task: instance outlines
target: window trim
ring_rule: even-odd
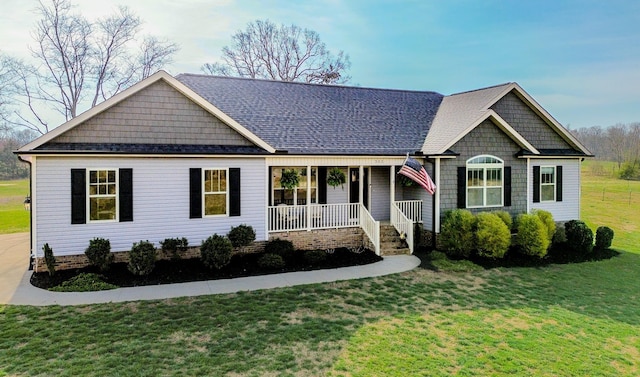
[[[229,185],[229,168],[215,167],[210,168],[201,168],[201,193],[202,197],[201,204],[202,218],[221,217],[228,217],[230,209],[229,206],[230,205],[229,198],[230,194]],[[207,171],[215,171],[213,170],[221,171],[225,171],[225,191],[210,192],[206,192],[205,177]],[[217,214],[212,214],[210,215],[206,214],[206,208],[205,204],[206,200],[206,195],[217,194],[222,194],[223,192],[225,195],[225,213]]]
[[[540,202],[556,202],[557,190],[557,167],[553,165],[540,165],[540,174],[539,178],[540,186],[539,188],[540,192]],[[543,179],[543,170],[549,168],[553,170],[553,183],[544,183],[542,177]],[[553,199],[543,199],[543,189],[542,191],[543,186],[553,186]]]
[[[119,174],[120,176],[119,168],[86,168],[86,180],[85,184],[86,200],[86,223],[100,223],[119,222],[120,214],[120,183]],[[96,194],[92,195],[90,190],[91,184],[91,172],[95,172],[104,171],[113,171],[115,175],[115,179],[116,191],[114,195],[104,195]],[[91,218],[91,199],[98,197],[114,197],[115,203],[115,215],[114,219],[107,219],[103,220]]]
[[[504,207],[505,181],[505,169],[504,160],[492,155],[483,154],[472,157],[467,160],[465,166],[465,207],[470,209],[481,208],[491,208]],[[483,186],[469,186],[469,173],[470,169],[477,170],[482,168],[483,178]],[[500,186],[491,186],[487,186],[487,169],[499,169],[500,173]],[[487,205],[487,188],[496,188],[500,187],[500,200],[499,204]],[[482,193],[483,205],[470,205],[469,202],[470,197],[469,192],[469,188],[482,189]],[[490,158],[496,160],[496,162],[475,163],[471,161],[481,158]]]

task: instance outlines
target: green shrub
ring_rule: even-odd
[[[470,256],[474,246],[474,229],[476,220],[473,214],[469,210],[456,209],[445,213],[441,228],[440,239],[440,243],[443,250],[448,255],[454,257],[461,257],[466,258]]]
[[[43,246],[44,257],[47,268],[50,276],[53,276],[55,273],[55,269],[56,261],[52,249],[47,242]]]
[[[295,252],[295,249],[292,242],[287,240],[283,240],[278,238],[277,239],[271,240],[266,243],[264,251],[267,254],[275,254],[281,256],[285,261],[291,258]]]
[[[476,242],[478,253],[481,256],[492,258],[502,258],[509,248],[511,241],[511,236],[510,231],[506,224],[497,214],[484,212],[477,215]]]
[[[138,243],[134,243],[129,253],[129,262],[127,267],[129,271],[135,275],[145,276],[151,273],[155,266],[156,258],[156,250],[153,244],[148,241],[141,241]]]
[[[230,240],[226,237],[214,234],[201,243],[201,259],[207,268],[221,269],[230,263],[233,247]]]
[[[103,281],[102,276],[94,273],[81,273],[55,287],[50,288],[49,291],[64,292],[84,292],[104,290],[108,290],[118,288],[117,286]]]
[[[566,233],[564,225],[556,225],[556,230],[552,239],[552,245],[563,245],[567,243]]]
[[[545,226],[547,230],[547,237],[550,243],[553,239],[556,229],[556,225],[552,215],[549,211],[537,209],[532,211],[532,213],[539,217]]]
[[[91,265],[96,266],[102,271],[107,271],[110,267],[114,260],[114,256],[111,252],[110,241],[107,239],[99,238],[95,238],[89,241],[89,246],[86,248],[85,253]]]
[[[575,252],[579,254],[589,254],[593,249],[593,232],[582,220],[571,220],[565,223],[565,230],[567,241],[567,246]]]
[[[250,245],[256,238],[256,234],[254,230],[250,225],[243,224],[236,227],[232,227],[227,236],[231,242],[234,247],[242,247]]]
[[[540,258],[544,257],[547,253],[550,241],[549,242],[547,229],[540,218],[536,215],[532,214],[522,214],[517,218],[518,229],[517,227],[516,243],[523,254],[532,256],[536,256]]]
[[[303,257],[306,263],[310,264],[311,265],[317,265],[323,263],[327,258],[327,253],[323,250],[309,250],[304,253]]]
[[[512,217],[510,213],[506,211],[493,211],[492,213],[498,216],[504,223],[505,223],[510,233],[513,228],[513,221]]]
[[[625,162],[622,166],[618,174],[620,179],[629,180],[636,180],[640,179],[640,167],[634,162]]]
[[[160,241],[161,249],[164,254],[169,254],[173,260],[177,260],[181,258],[180,252],[185,252],[188,248],[188,242],[187,238],[183,237],[184,238],[167,238],[163,241]]]
[[[284,259],[280,255],[268,253],[264,253],[257,261],[257,264],[260,269],[267,270],[275,270],[284,268],[285,264]]]
[[[605,226],[601,226],[596,229],[595,246],[595,250],[602,251],[610,248],[614,237],[614,231],[610,228]]]

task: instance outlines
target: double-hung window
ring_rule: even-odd
[[[540,166],[540,201],[556,201],[556,168],[553,166]]]
[[[503,186],[504,188],[503,178],[504,164],[502,160],[492,156],[477,156],[467,161],[466,168],[467,173],[466,186],[466,208],[495,207],[503,206]]]
[[[89,220],[94,221],[117,220],[118,204],[117,206],[118,186],[117,171],[105,169],[103,170],[89,170],[88,190],[89,212]]]
[[[228,199],[227,169],[203,169],[203,179],[204,215],[206,216],[223,215],[227,215]]]

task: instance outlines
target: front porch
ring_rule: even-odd
[[[376,254],[381,255],[381,221],[374,219],[363,203],[341,203],[339,204],[325,204],[291,205],[282,204],[268,207],[268,232],[272,234],[286,232],[308,232],[320,230],[351,228],[360,228],[369,240]],[[410,252],[413,253],[415,247],[414,242],[414,224],[422,221],[422,200],[406,200],[404,201],[394,201],[390,210],[391,216],[390,223],[396,230],[400,238],[405,241]]]

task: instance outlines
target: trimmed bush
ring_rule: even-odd
[[[231,242],[234,247],[242,247],[250,245],[256,239],[256,235],[254,230],[250,225],[243,224],[236,227],[232,227],[227,236]]]
[[[568,247],[579,254],[589,254],[593,249],[593,232],[582,220],[571,220],[565,223],[565,230]]]
[[[268,253],[264,253],[257,261],[258,267],[264,270],[274,270],[281,269],[285,267],[285,261],[280,255]]]
[[[103,280],[102,276],[94,273],[81,273],[55,287],[50,288],[49,291],[64,292],[85,292],[105,290],[116,289],[118,286],[108,283]]]
[[[281,256],[285,260],[290,259],[293,255],[295,253],[295,249],[292,242],[287,240],[283,240],[278,238],[277,239],[271,240],[266,243],[264,250],[265,254],[275,254]]]
[[[155,266],[156,258],[156,250],[153,244],[148,241],[141,241],[138,243],[134,243],[129,253],[129,262],[127,266],[128,270],[135,275],[145,276],[151,273]]]
[[[230,263],[231,259],[231,254],[233,250],[233,247],[230,240],[226,237],[214,234],[201,243],[201,259],[207,268],[215,269],[221,269]]]
[[[476,220],[474,216],[469,210],[457,209],[445,213],[441,228],[440,238],[441,247],[446,254],[453,257],[464,258],[468,258],[474,248],[474,229]]]
[[[53,276],[55,273],[55,268],[56,262],[55,257],[54,257],[52,248],[51,248],[47,242],[43,246],[44,257],[47,268],[50,276]]]
[[[91,265],[98,267],[100,271],[107,271],[110,267],[114,260],[114,255],[111,253],[110,242],[108,239],[99,238],[95,238],[89,241],[89,246],[86,248],[85,253]]]
[[[309,250],[304,253],[303,259],[304,257],[305,262],[311,265],[317,265],[323,263],[327,258],[327,253],[323,250]]]
[[[177,260],[181,258],[180,252],[185,252],[188,248],[188,239],[184,237],[180,238],[167,238],[160,242],[161,247],[163,254],[169,254],[173,260]]]
[[[522,214],[517,218],[518,229],[517,227],[516,243],[523,254],[542,258],[547,254],[547,250],[549,246],[548,231],[541,219],[537,215],[531,214]]]
[[[545,226],[547,230],[547,237],[550,243],[553,239],[556,229],[556,225],[552,215],[549,211],[537,209],[532,211],[532,213],[539,217]]]
[[[477,215],[476,246],[480,256],[492,258],[502,258],[509,248],[511,241],[511,236],[510,231],[506,224],[497,214],[484,212]]]
[[[614,231],[610,228],[605,226],[601,226],[596,229],[595,248],[596,250],[601,251],[605,250],[610,248],[614,237]]]
[[[492,213],[498,216],[504,223],[505,223],[510,233],[513,228],[513,221],[512,217],[510,213],[506,211],[494,211],[490,213]]]

